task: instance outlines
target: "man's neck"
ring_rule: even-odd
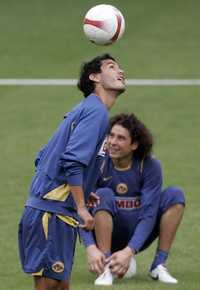
[[[117,170],[127,170],[131,168],[132,166],[133,161],[132,156],[128,156],[120,159],[112,159],[114,166]]]
[[[113,90],[108,91],[102,90],[96,90],[95,93],[101,100],[103,103],[108,109],[109,110],[114,104],[117,98],[117,96],[120,94],[116,91],[111,91]]]

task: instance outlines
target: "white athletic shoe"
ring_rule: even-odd
[[[99,276],[97,278],[94,283],[95,285],[104,286],[111,286],[113,283],[114,278],[113,274],[112,274],[108,263],[108,265],[105,266],[105,269],[103,273]]]
[[[137,268],[136,261],[134,257],[131,257],[131,258],[128,270],[127,271],[123,277],[124,278],[131,278],[136,275]]]
[[[161,264],[156,267],[156,268],[149,272],[150,277],[155,280],[162,281],[160,282],[168,283],[177,284],[178,282],[178,280],[171,276],[167,269],[164,265]]]

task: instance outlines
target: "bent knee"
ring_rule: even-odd
[[[115,195],[114,194],[113,190],[107,187],[103,188],[98,188],[96,192],[97,195],[104,200],[113,200]]]
[[[104,187],[106,188],[99,188],[96,192],[96,193],[100,198],[100,203],[92,210],[93,214],[100,210],[104,210],[110,212],[111,215],[115,215],[116,211],[117,211],[115,201],[115,196],[113,191],[111,190],[113,189],[108,188]]]
[[[185,195],[182,189],[178,187],[171,186],[167,188],[166,188],[163,193],[165,195],[165,199],[170,203],[174,205],[174,204],[178,204],[185,205]]]

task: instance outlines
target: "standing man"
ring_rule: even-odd
[[[87,248],[89,270],[99,275],[95,282],[96,285],[112,285],[114,277],[122,277],[126,274],[130,276],[130,262],[132,261],[133,274],[135,271],[133,258],[140,252],[145,249],[158,237],[158,244],[155,256],[151,266],[149,274],[151,278],[166,283],[177,283],[177,280],[168,272],[165,264],[183,214],[185,201],[183,192],[177,187],[169,187],[162,192],[162,172],[160,162],[151,155],[153,143],[152,135],[142,122],[139,121],[134,114],[119,114],[111,119],[110,128],[107,143],[108,155],[105,159],[104,165],[101,169],[101,176],[98,182],[98,188],[96,192],[99,198],[99,202],[92,210],[95,221],[95,241],[91,233],[82,237]],[[127,271],[129,268],[129,275]]]
[[[71,270],[73,261],[77,231],[77,227],[81,227],[85,230],[92,230],[94,225],[94,220],[85,206],[86,202],[96,180],[98,169],[98,153],[107,132],[108,126],[108,111],[113,105],[120,94],[124,92],[125,88],[125,84],[124,73],[114,58],[108,54],[104,54],[93,59],[82,66],[78,87],[83,92],[85,99],[80,103],[69,113],[65,115],[63,120],[56,131],[39,153],[35,161],[36,171],[31,184],[29,197],[26,203],[19,227],[19,249],[22,266],[24,271],[33,275],[36,290],[68,290]]]

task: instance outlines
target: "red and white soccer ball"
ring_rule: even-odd
[[[115,42],[121,38],[124,32],[125,28],[125,22],[124,18],[122,14],[118,9],[111,5],[102,4],[92,7],[86,14],[83,22],[83,26],[84,32],[88,39],[92,42],[99,45],[106,45],[111,44]]]

